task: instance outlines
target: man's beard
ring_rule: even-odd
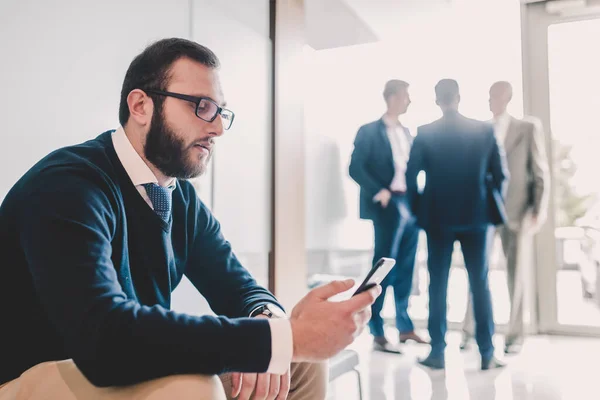
[[[144,150],[145,157],[149,161],[166,176],[181,179],[190,179],[198,176],[204,173],[211,154],[207,155],[205,163],[200,157],[189,154],[195,152],[193,144],[186,146],[183,139],[177,136],[173,130],[167,126],[162,110],[157,107],[154,111],[149,131],[147,135]]]

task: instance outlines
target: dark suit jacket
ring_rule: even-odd
[[[508,174],[502,149],[498,145],[491,124],[466,118],[458,113],[453,113],[427,125],[419,127],[417,135],[413,144],[407,169],[407,196],[412,212],[416,215],[418,224],[425,229],[436,229],[469,230],[482,228],[489,224],[500,224],[505,222],[503,199]],[[420,170],[425,172],[426,183],[422,193],[418,192],[417,177]]]
[[[392,150],[387,133],[386,126],[384,120],[380,119],[362,126],[358,131],[354,144],[355,148],[352,154],[349,169],[349,175],[360,185],[360,219],[374,219],[380,206],[373,202],[373,197],[383,188],[389,188],[395,174],[395,168]],[[409,145],[412,144],[412,137],[405,127],[405,132]]]

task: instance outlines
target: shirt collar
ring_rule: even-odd
[[[136,186],[138,186],[149,183],[153,183],[158,184],[158,180],[152,171],[136,151],[125,133],[123,127],[119,127],[112,135],[112,139],[115,150],[120,161],[132,182]],[[167,184],[167,186],[174,186],[176,183],[176,179],[172,178]]]
[[[505,112],[493,120],[496,124],[500,124],[504,125],[508,123],[511,117],[509,113],[508,115],[508,112]]]
[[[391,128],[399,128],[403,127],[400,121],[397,119],[390,118],[387,114],[382,115],[382,119],[386,127]]]

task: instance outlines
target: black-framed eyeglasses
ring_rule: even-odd
[[[146,89],[145,92],[163,96],[171,97],[191,102],[196,104],[195,115],[199,118],[207,122],[213,122],[220,113],[221,116],[222,123],[224,129],[228,130],[232,125],[235,115],[231,110],[220,107],[214,100],[204,97],[199,97],[160,90]]]

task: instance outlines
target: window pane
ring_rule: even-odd
[[[550,107],[555,169],[554,190],[556,209],[556,228],[555,233],[557,249],[556,283],[558,322],[562,324],[600,326],[600,299],[598,295],[600,259],[600,182],[597,178],[598,162],[596,149],[600,148],[600,137],[596,134],[597,111],[600,107],[600,78],[598,74],[600,63],[590,39],[600,34],[600,19],[552,25],[548,30]]]

